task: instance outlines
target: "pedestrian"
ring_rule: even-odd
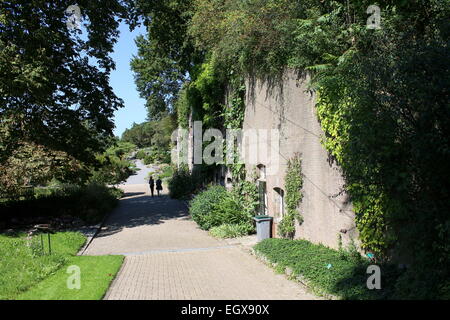
[[[151,195],[153,198],[154,194],[154,189],[155,183],[152,176],[150,176],[149,179],[149,186],[151,191]]]
[[[159,197],[160,195],[160,191],[164,190],[163,189],[162,184],[162,182],[160,178],[159,177],[156,181],[156,189]]]

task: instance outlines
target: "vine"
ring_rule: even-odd
[[[300,224],[303,223],[303,218],[299,212],[298,209],[303,197],[301,190],[303,186],[302,164],[301,157],[297,153],[293,158],[288,161],[285,177],[285,183],[286,195],[285,199],[286,203],[286,213],[282,219],[278,226],[278,231],[282,237],[293,239],[294,238],[295,232],[295,220]]]

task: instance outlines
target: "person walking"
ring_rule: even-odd
[[[156,188],[158,196],[160,196],[160,191],[162,191],[163,190],[162,183],[161,179],[159,177],[156,181]]]
[[[149,186],[151,191],[151,195],[153,198],[154,194],[154,189],[155,183],[152,176],[150,176],[149,181]]]

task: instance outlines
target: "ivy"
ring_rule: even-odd
[[[302,201],[303,195],[301,191],[303,186],[302,163],[301,158],[297,153],[293,158],[288,161],[285,177],[285,184],[286,194],[285,198],[286,208],[286,213],[278,226],[278,230],[281,236],[287,238],[294,238],[295,232],[295,220],[300,224],[303,223],[303,218],[297,209]]]

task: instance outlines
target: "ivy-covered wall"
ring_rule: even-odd
[[[279,144],[278,163],[271,155],[275,148],[269,147],[268,159],[261,158],[261,164],[266,166],[266,175],[268,199],[268,212],[275,217],[274,236],[280,236],[278,226],[281,221],[281,216],[277,214],[278,210],[277,194],[274,188],[279,188],[285,191],[285,202],[290,199],[287,194],[286,173],[288,169],[288,161],[295,158],[297,154],[301,157],[302,187],[301,192],[303,197],[298,210],[303,220],[301,224],[295,221],[295,238],[302,238],[317,243],[321,243],[334,248],[338,248],[338,234],[342,236],[344,246],[350,244],[352,238],[357,241],[358,236],[355,226],[353,209],[348,196],[344,189],[344,181],[339,167],[329,159],[329,155],[322,142],[324,135],[317,116],[315,104],[315,95],[308,90],[308,78],[298,78],[296,73],[291,71],[285,74],[280,86],[271,88],[266,83],[256,82],[252,91],[247,81],[248,91],[243,129],[274,129],[279,130]],[[250,159],[246,157],[246,166],[248,172],[252,167]],[[248,140],[244,145],[246,150],[250,150],[251,146]],[[287,213],[287,203],[285,203],[285,213]]]

